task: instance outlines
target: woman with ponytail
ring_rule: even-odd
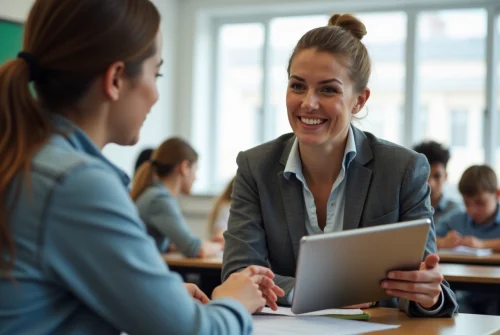
[[[137,142],[139,131],[147,114],[158,98],[156,83],[161,63],[160,15],[150,0],[36,0],[26,21],[22,52],[0,68],[0,214],[0,334],[118,334],[123,331],[129,334],[251,334],[251,313],[267,304],[276,309],[276,296],[284,294],[273,282],[273,274],[268,268],[253,266],[244,269],[214,290],[211,301],[194,285],[182,283],[179,276],[170,272],[146,230],[128,193],[128,177],[102,155],[101,150],[107,144],[132,145]]]
[[[180,210],[176,197],[181,194],[186,195],[190,193],[196,175],[198,155],[190,144],[179,138],[170,138],[162,143],[152,154],[151,159],[142,165],[134,178],[131,193],[131,197],[136,203],[141,218],[146,225],[148,232],[154,239],[160,252],[166,252],[172,242],[176,249],[188,257],[211,257],[222,250],[222,244],[208,241],[203,241],[191,233]]]

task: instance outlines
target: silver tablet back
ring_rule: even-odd
[[[332,308],[338,308],[350,305],[390,298],[381,287],[380,283],[390,270],[415,270],[419,268],[424,252],[429,228],[431,223],[429,219],[417,220],[327,234],[308,236],[302,237],[296,272],[296,279],[292,307],[292,311],[296,314]]]

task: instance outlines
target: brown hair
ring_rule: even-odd
[[[289,76],[292,62],[295,56],[300,52],[307,49],[315,49],[319,52],[327,52],[344,57],[349,69],[349,75],[355,85],[356,92],[361,92],[361,90],[367,87],[368,82],[371,72],[371,62],[366,48],[361,40],[367,32],[364,24],[355,17],[349,14],[333,14],[330,19],[327,26],[316,28],[309,31],[300,38],[289,60],[287,72]]]
[[[229,183],[227,185],[222,193],[217,199],[209,217],[208,226],[208,230],[210,237],[213,233],[213,231],[215,224],[216,219],[221,207],[231,202],[231,197],[234,181],[234,176]]]
[[[10,208],[16,201],[11,201],[7,205],[7,195],[9,187],[14,187],[17,195],[21,184],[12,180],[22,171],[26,173],[19,178],[24,178],[28,182],[30,163],[33,155],[48,139],[52,130],[49,113],[59,113],[64,109],[73,107],[84,95],[96,79],[115,61],[124,61],[126,74],[132,78],[141,73],[143,61],[155,54],[155,40],[160,26],[160,16],[155,6],[148,0],[66,0],[62,1],[44,0],[36,0],[30,12],[24,29],[23,46],[24,59],[18,58],[7,62],[0,69],[0,158],[0,251],[0,255],[6,251],[8,257],[0,257],[0,269],[10,269],[15,260],[13,239],[9,232],[7,220]],[[32,88],[30,81],[35,82]]]
[[[484,191],[491,193],[495,193],[498,187],[497,182],[497,177],[493,169],[487,165],[473,165],[465,170],[460,179],[458,186],[460,193],[464,196],[474,196],[479,194]]]
[[[131,198],[135,201],[148,187],[152,185],[154,181],[168,176],[172,173],[176,166],[186,160],[191,164],[197,162],[198,158],[198,154],[189,143],[180,138],[175,137],[166,140],[152,153],[151,160],[144,162],[139,168],[134,178],[132,188],[130,194]]]

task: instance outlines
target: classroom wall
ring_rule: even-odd
[[[0,0],[0,18],[21,22],[24,21],[28,14],[29,10],[35,1],[36,0]]]
[[[113,162],[130,174],[132,173],[133,167],[136,157],[140,150],[147,146],[156,146],[167,137],[171,135],[172,131],[175,127],[172,123],[173,117],[173,92],[175,65],[175,48],[177,37],[177,26],[178,0],[152,0],[157,6],[162,16],[162,24],[163,56],[165,63],[162,69],[164,77],[158,80],[158,84],[161,98],[153,108],[146,121],[142,129],[139,143],[132,147],[119,147],[115,145],[108,145],[104,150],[104,154]],[[0,0],[0,18],[22,22],[26,20],[29,11],[35,0]]]

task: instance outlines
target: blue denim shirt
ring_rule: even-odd
[[[68,136],[55,134],[33,157],[28,184],[18,178],[10,183],[6,202],[14,205],[8,217],[8,227],[15,243],[15,261],[10,273],[0,273],[0,334],[118,334],[122,331],[131,334],[250,334],[252,330],[252,316],[234,299],[217,299],[206,305],[194,301],[184,288],[181,277],[169,271],[158,252],[154,242],[148,235],[127,190],[128,177],[103,157],[100,151],[84,133],[63,117],[55,117],[54,122],[59,129],[66,129]],[[19,193],[15,189],[16,184],[20,186]]]

